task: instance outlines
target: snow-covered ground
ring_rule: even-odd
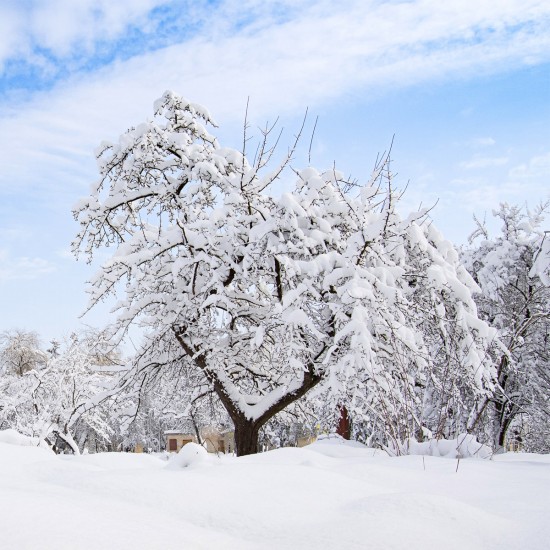
[[[156,456],[115,453],[71,457],[55,455],[45,449],[0,442],[0,549],[196,549],[357,549],[534,550],[550,549],[550,455],[506,454],[489,460],[473,459],[455,460],[430,456],[410,456],[391,458],[381,452],[336,440],[325,440],[302,449],[288,448],[243,458],[197,454],[192,446],[169,462]]]

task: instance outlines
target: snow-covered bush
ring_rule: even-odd
[[[391,454],[408,455],[416,455],[431,456],[451,458],[481,458],[485,459],[493,457],[493,450],[489,447],[478,442],[475,436],[470,434],[459,434],[456,438],[451,440],[443,439],[432,439],[425,441],[419,442],[412,438],[410,438],[396,448],[390,449]]]

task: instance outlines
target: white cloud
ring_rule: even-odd
[[[383,90],[409,85],[522,66],[528,59],[550,60],[550,4],[533,0],[508,0],[496,11],[492,0],[420,0],[412,2],[380,2],[356,0],[338,4],[328,0],[313,3],[299,0],[287,0],[279,11],[278,3],[230,0],[220,3],[214,11],[204,3],[182,2],[184,9],[193,9],[193,18],[204,23],[202,35],[86,74],[82,73],[48,91],[37,94],[30,102],[21,100],[0,106],[0,135],[7,136],[0,151],[0,193],[29,194],[70,205],[96,176],[92,151],[102,139],[115,139],[122,131],[152,115],[152,102],[168,87],[208,106],[224,130],[236,135],[240,128],[247,96],[251,96],[252,120],[273,119],[276,115],[303,112],[304,107],[345,102],[348,96],[366,98]],[[68,0],[62,6],[69,12],[57,39],[45,31],[31,30],[32,39],[22,42],[27,51],[33,43],[49,44],[60,53],[78,38],[78,28],[88,43],[124,34],[125,24],[142,24],[148,9],[161,0],[106,2],[98,4],[101,14],[89,29],[86,22],[93,15],[92,0],[85,0],[78,9]],[[505,156],[475,156],[461,165],[466,170],[505,166]],[[495,140],[481,136],[476,145],[489,147]],[[20,9],[10,15],[15,22]],[[125,20],[122,14],[125,8],[129,14]],[[0,51],[6,40],[0,37]],[[42,10],[51,3],[41,2]]]
[[[0,4],[0,70],[4,61],[8,58],[14,55],[18,55],[22,53],[21,42],[21,30],[24,24],[24,19],[22,11],[15,8],[15,6],[8,4]]]
[[[7,60],[19,59],[32,64],[45,63],[44,55],[32,52],[46,52],[51,56],[62,59],[74,55],[75,51],[92,54],[98,43],[115,40],[132,26],[144,28],[149,24],[147,16],[155,6],[170,3],[165,0],[84,0],[32,0],[24,2],[7,1],[0,6],[0,69]]]
[[[505,201],[514,204],[528,204],[532,207],[538,200],[550,199],[550,152],[538,155],[508,170],[497,176],[493,174],[489,177],[479,176],[463,179],[458,178],[451,181],[455,188],[446,193],[446,200],[455,206],[457,205],[470,211],[478,212],[495,208],[498,204]]]
[[[20,242],[25,240],[30,237],[30,232],[28,228],[24,227],[0,227],[0,241],[4,243],[9,242]],[[0,260],[2,257],[0,248],[0,250]]]
[[[480,184],[469,189],[465,189],[461,190],[456,200],[458,201],[471,212],[476,212],[493,209],[501,202],[506,201],[515,204],[522,204],[526,201],[525,190],[520,186],[511,182],[507,182],[500,184],[489,184],[485,182],[485,184]]]
[[[550,152],[546,153],[546,154],[534,156],[527,162],[514,167],[509,171],[509,178],[516,181],[524,181],[528,180],[533,181],[538,181],[550,190]]]
[[[80,0],[76,2],[72,0],[47,0],[36,4],[30,15],[31,22],[30,33],[33,40],[43,48],[47,49],[61,56],[68,55],[76,45],[92,47],[95,42],[103,40],[111,40],[121,35],[131,25],[143,26],[146,22],[145,16],[157,5],[166,4],[166,0],[118,0],[114,2],[110,0]]]
[[[262,82],[284,92],[291,82],[301,87],[302,95],[331,97],[335,92],[365,84],[396,82],[417,82],[439,75],[474,69],[481,66],[490,69],[510,61],[526,63],[548,59],[550,6],[538,0],[508,0],[495,11],[494,0],[421,0],[395,3],[370,0],[352,0],[338,5],[331,1],[308,2],[288,0],[284,2],[227,0],[214,7],[208,2],[181,2],[180,20],[197,20],[200,31],[196,38],[155,56],[142,58],[143,72],[164,78],[172,74],[182,82],[194,81],[216,73],[230,83],[238,77],[242,84],[236,87],[240,97]],[[48,0],[31,2],[28,13],[23,13],[26,3],[16,10],[12,6],[6,16],[11,30],[0,41],[4,58],[23,54],[30,56],[35,45],[60,57],[68,56],[73,49],[92,52],[99,42],[119,39],[130,27],[137,27],[154,35],[158,21],[147,18],[153,7],[165,5],[180,6],[167,0]],[[117,72],[126,70],[124,66],[117,66]],[[126,69],[136,70],[131,63]]]
[[[496,11],[491,0],[449,0],[444,3],[428,0],[393,3],[357,0],[338,5],[328,1],[315,3],[288,0],[278,18],[276,2],[263,3],[226,1],[215,10],[203,3],[194,6],[194,16],[201,20],[211,17],[201,36],[106,67],[91,74],[82,74],[48,92],[38,94],[32,101],[4,105],[0,117],[0,132],[9,138],[0,152],[0,186],[27,185],[66,188],[66,179],[83,184],[95,171],[90,153],[102,138],[114,138],[126,128],[150,116],[153,101],[168,87],[208,106],[223,123],[241,121],[247,96],[250,96],[255,118],[263,119],[328,103],[358,91],[365,95],[385,87],[401,86],[446,77],[521,65],[528,56],[539,55],[550,60],[550,34],[546,32],[550,18],[550,4],[531,0],[509,0]],[[34,3],[32,13],[67,11],[58,36],[40,16],[45,29],[31,31],[38,42],[62,52],[80,38],[84,42],[124,33],[125,25],[139,20],[158,0],[113,2],[103,0],[94,12],[95,1],[87,0],[74,9],[74,2],[57,0],[55,11],[50,2]],[[466,169],[504,163],[504,157],[466,162]],[[243,14],[250,14],[251,21],[243,21]]]
[[[490,147],[494,145],[495,145],[496,141],[491,137],[479,137],[471,140],[471,145],[476,148],[481,148]]]
[[[460,163],[460,168],[467,170],[488,168],[506,165],[509,161],[508,157],[489,157],[475,156],[471,159]]]
[[[463,187],[471,187],[476,185],[483,184],[483,179],[479,177],[472,177],[468,178],[455,178],[450,181],[451,185]]]
[[[4,250],[0,249],[0,283],[11,280],[29,280],[38,278],[41,276],[55,271],[55,265],[45,259],[36,257],[31,258],[23,256],[17,257],[12,257],[8,250]]]

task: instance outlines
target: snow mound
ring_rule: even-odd
[[[313,443],[303,448],[330,457],[335,458],[358,457],[363,457],[367,456],[366,450],[370,452],[368,456],[374,456],[374,454],[385,454],[384,451],[373,449],[357,441],[347,440],[337,434],[332,434],[328,435],[322,435]]]
[[[200,445],[190,442],[183,446],[179,452],[171,457],[166,467],[168,469],[177,469],[190,467],[201,463],[207,460],[208,456],[206,449]]]
[[[12,429],[7,429],[5,430],[0,430],[0,443],[3,443],[18,446],[39,447],[48,450],[50,450],[49,446],[43,441],[39,441],[39,439],[35,437],[26,436]]]
[[[319,445],[344,445],[348,447],[352,447],[364,449],[367,448],[364,444],[357,441],[351,440],[347,440],[338,434],[320,434],[314,444]]]
[[[485,459],[493,457],[493,452],[491,448],[478,442],[474,435],[467,434],[461,434],[455,439],[450,440],[442,439],[434,439],[423,442],[418,442],[412,438],[405,441],[399,448],[399,454],[418,455],[441,457],[451,458],[455,459],[462,458],[472,458],[472,457]]]

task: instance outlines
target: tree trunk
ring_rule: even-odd
[[[199,353],[183,339],[184,332],[177,330],[174,326],[174,333],[177,340],[187,354],[204,373],[235,425],[235,441],[237,456],[253,454],[258,453],[258,438],[260,428],[268,422],[271,418],[302,397],[322,380],[322,375],[316,372],[316,364],[326,352],[328,347],[325,343],[322,348],[308,365],[308,369],[304,372],[302,381],[296,388],[285,393],[257,418],[250,420],[238,406],[231,394],[226,388],[214,370],[209,369],[205,355]]]
[[[190,411],[190,416],[193,426],[197,439],[197,443],[202,446],[203,444],[199,428],[195,420],[195,419],[194,415],[192,411]]]
[[[497,442],[499,448],[505,448],[506,444],[507,436],[508,431],[516,415],[515,407],[510,407],[503,405],[505,408],[503,411],[503,415],[501,418],[499,429],[498,438]]]
[[[258,438],[260,426],[255,422],[248,421],[243,419],[241,419],[234,422],[235,426],[235,443],[237,456],[243,456],[258,453]]]
[[[347,440],[351,440],[351,421],[347,409],[344,405],[340,405],[339,410],[340,414],[336,433],[342,437]]]
[[[498,436],[498,447],[501,448],[505,448],[506,440],[506,436],[508,428],[509,423],[505,422],[504,424],[501,424]]]
[[[498,451],[504,449],[506,440],[506,433],[513,418],[506,393],[508,378],[508,370],[509,358],[504,354],[501,358],[497,372],[499,387],[494,398],[494,408],[496,417],[495,444]]]

